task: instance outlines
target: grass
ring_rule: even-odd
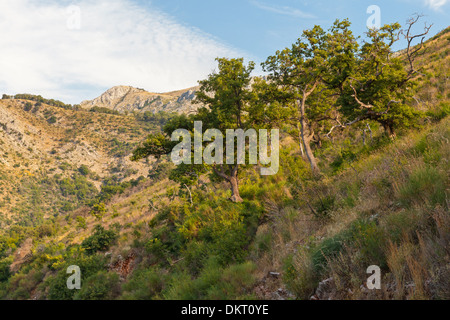
[[[271,232],[272,243],[264,244],[270,248],[277,247],[282,252],[277,252],[277,259],[284,259],[284,266],[272,262],[268,265],[268,259],[262,256],[256,264],[267,270],[283,270],[283,282],[297,298],[309,299],[320,281],[332,278],[334,299],[431,299],[448,296],[449,290],[435,279],[448,283],[448,270],[449,248],[448,209],[449,163],[450,120],[448,116],[437,125],[410,134],[353,164],[357,172],[351,168],[345,170],[330,180],[324,179],[317,184],[310,184],[311,191],[306,187],[305,193],[320,195],[319,190],[326,190],[324,194],[333,194],[333,201],[317,200],[317,204],[327,208],[327,214],[331,219],[314,215],[308,205],[297,202],[299,213],[288,223],[276,223]],[[369,265],[379,265],[383,273],[383,290],[371,292],[365,288],[366,270]],[[313,217],[316,222],[304,223],[308,216]],[[281,208],[282,215],[286,215],[288,208]]]

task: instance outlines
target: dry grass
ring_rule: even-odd
[[[324,179],[305,192],[309,200],[318,195],[334,194],[336,204],[330,213],[331,220],[319,220],[314,218],[308,205],[298,200],[297,205],[284,206],[274,201],[268,201],[266,206],[271,218],[270,224],[262,226],[258,233],[271,235],[271,249],[263,254],[257,261],[259,275],[264,276],[270,271],[282,272],[285,283],[298,298],[309,298],[317,282],[332,277],[332,299],[435,299],[449,296],[449,244],[448,181],[449,135],[450,119],[446,118],[439,124],[419,133],[414,132],[393,144],[355,164],[356,172],[350,169],[331,179]],[[335,237],[350,229],[355,222],[360,221],[375,221],[374,229],[362,234],[365,238],[350,238],[336,256],[326,257],[327,263],[324,274],[317,273],[311,259],[311,250],[325,240]],[[386,266],[382,269],[382,290],[368,290],[365,286],[367,268],[374,257],[385,259]],[[427,151],[415,152],[424,138],[428,147]],[[347,201],[353,185],[358,191],[352,202]],[[367,252],[369,243],[378,253]]]

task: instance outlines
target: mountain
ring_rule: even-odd
[[[183,113],[187,114],[194,113],[197,109],[201,107],[201,104],[193,104],[191,103],[195,96],[195,93],[198,87],[193,87],[188,89],[165,93],[152,93],[139,88],[135,88],[130,86],[117,86],[108,90],[100,96],[92,100],[84,101],[80,104],[82,108],[87,109],[94,107],[107,108],[121,113],[134,111],[142,113],[148,111],[155,113],[161,111]]]

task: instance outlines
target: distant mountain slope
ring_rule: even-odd
[[[84,101],[80,104],[82,108],[89,109],[96,106],[111,109],[122,113],[135,111],[140,112],[150,111],[154,113],[161,111],[183,113],[187,114],[194,113],[201,105],[191,103],[194,98],[197,87],[166,93],[154,93],[148,92],[143,89],[136,88],[129,86],[117,86],[108,90],[100,96],[92,100]]]
[[[139,121],[134,117],[60,108],[33,101],[17,99],[0,99],[0,229],[5,223],[9,225],[30,215],[37,216],[38,212],[43,213],[45,218],[74,208],[83,203],[83,196],[70,196],[80,185],[80,180],[84,184],[81,188],[88,187],[85,191],[88,198],[99,190],[104,180],[114,175],[119,181],[127,181],[148,175],[148,164],[130,161],[130,154],[144,135],[159,128],[151,122]],[[65,186],[76,188],[68,191]],[[29,195],[34,192],[35,200]],[[96,187],[91,189],[90,184]]]

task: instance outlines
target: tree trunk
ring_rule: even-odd
[[[317,165],[317,161],[314,156],[311,149],[310,144],[311,138],[312,140],[313,134],[309,133],[308,137],[305,132],[307,124],[306,116],[305,111],[305,107],[307,95],[304,92],[302,100],[299,101],[300,113],[300,130],[301,138],[304,147],[305,153],[312,169],[313,173],[317,173],[320,171]]]
[[[319,171],[318,164],[317,166],[317,161],[314,156],[310,146],[310,142],[311,138],[310,136],[306,136],[305,132],[306,122],[303,116],[300,121],[301,129],[301,138],[305,152],[307,158],[310,164],[311,168],[314,173],[318,173]]]
[[[226,175],[223,165],[221,165],[221,170],[219,170],[215,167],[213,167],[214,172],[224,179],[230,183],[230,187],[231,189],[232,195],[229,199],[230,201],[235,202],[243,202],[243,200],[240,196],[239,192],[238,177],[238,165],[233,166],[235,167],[230,168],[230,175]]]
[[[303,151],[303,146],[301,134],[301,131],[299,123],[297,123],[298,134],[299,144],[300,149],[302,157],[305,157],[304,150]]]
[[[243,200],[240,196],[239,192],[238,181],[237,177],[230,177],[230,181],[229,179],[230,185],[231,187],[232,195],[230,199],[233,202],[239,203],[244,201]]]
[[[316,158],[314,156],[310,146],[310,139],[305,139],[305,137],[302,138],[306,156],[307,156],[309,162],[312,170],[314,173],[318,173],[320,171],[318,167]]]
[[[397,136],[396,135],[393,125],[389,123],[383,123],[383,127],[385,131],[385,133],[389,138],[393,139]]]

